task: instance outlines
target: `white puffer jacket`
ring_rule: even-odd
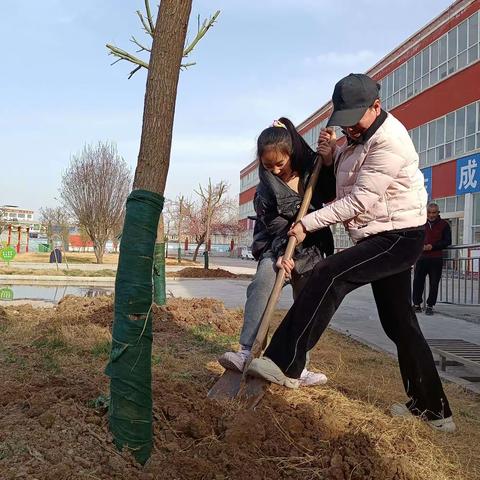
[[[302,221],[307,231],[313,231],[342,221],[354,243],[368,236],[381,232],[409,228],[424,225],[426,221],[427,192],[424,187],[424,178],[418,167],[418,155],[405,127],[391,114],[387,114],[387,118],[376,131],[364,144],[350,145],[346,144],[335,151],[336,189],[337,199],[323,208],[306,215]]]

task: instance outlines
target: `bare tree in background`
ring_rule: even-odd
[[[207,187],[203,187],[199,184],[199,190],[195,192],[199,197],[199,201],[191,205],[187,217],[186,228],[189,235],[193,237],[197,244],[194,253],[193,260],[196,261],[200,247],[205,243],[205,251],[208,251],[208,240],[212,231],[216,233],[221,233],[217,229],[218,225],[223,225],[237,223],[237,218],[232,218],[231,212],[235,201],[225,196],[228,192],[229,186],[225,181],[221,181],[214,186],[210,179]],[[208,256],[206,259],[206,266],[208,269]]]
[[[85,252],[87,247],[90,240],[90,238],[88,234],[83,226],[79,226],[79,234],[81,245],[81,251]]]
[[[79,155],[73,155],[69,166],[63,175],[60,195],[67,209],[86,232],[93,242],[94,250],[98,264],[102,263],[106,244],[109,239],[113,238],[124,215],[126,199],[129,193],[131,184],[131,171],[123,158],[119,156],[115,145],[107,142],[100,142],[96,145],[86,145]]]
[[[72,222],[71,215],[67,212],[65,208],[59,207],[46,207],[40,209],[40,221],[45,230],[49,244],[53,247],[54,235],[59,235],[62,240],[63,249],[68,252],[69,246],[69,233]]]
[[[181,262],[181,250],[182,236],[185,240],[185,236],[188,236],[188,232],[186,231],[187,219],[190,215],[190,210],[192,206],[192,202],[187,199],[184,195],[178,195],[175,200],[166,200],[163,211],[165,227],[165,233],[168,235],[174,232],[178,243],[177,252],[177,258],[180,264]]]

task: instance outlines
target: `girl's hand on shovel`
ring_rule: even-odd
[[[296,237],[297,245],[303,242],[306,237],[307,232],[302,222],[300,221],[292,225],[289,231],[288,232],[288,236],[292,236]]]
[[[293,259],[284,259],[283,256],[279,256],[276,263],[276,268],[285,270],[285,276],[287,279],[291,278],[291,274],[295,267],[295,264]]]

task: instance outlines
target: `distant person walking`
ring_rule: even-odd
[[[425,226],[425,237],[423,251],[421,256],[416,263],[414,271],[413,294],[413,301],[415,313],[423,311],[421,306],[425,285],[425,279],[428,274],[430,283],[429,292],[426,304],[425,315],[433,315],[433,308],[436,303],[438,294],[438,288],[442,273],[443,265],[443,250],[451,244],[451,229],[448,222],[440,218],[439,206],[435,203],[430,203],[427,208],[427,222]]]

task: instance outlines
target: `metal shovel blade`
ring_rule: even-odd
[[[208,392],[207,397],[214,400],[230,400],[236,397],[239,391],[242,379],[242,372],[227,369],[224,372]]]
[[[246,408],[250,409],[254,409],[260,402],[264,396],[270,384],[267,380],[257,377],[247,375],[244,382],[241,385],[239,391],[236,398],[245,404]]]
[[[254,408],[260,401],[263,397],[269,385],[269,382],[257,377],[246,376],[246,382],[242,382],[243,373],[231,370],[226,370],[211,388],[206,396],[210,399],[219,401],[224,400],[231,400],[236,398],[245,403],[247,408]]]

